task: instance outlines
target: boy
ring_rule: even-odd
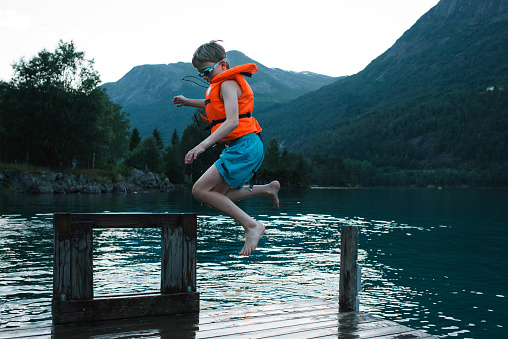
[[[239,255],[250,255],[256,248],[259,240],[265,230],[265,226],[248,215],[233,202],[255,196],[267,195],[278,210],[279,206],[278,192],[280,187],[279,181],[275,181],[265,185],[252,185],[248,188],[242,187],[260,167],[264,157],[263,144],[259,136],[261,128],[252,115],[254,100],[253,92],[245,79],[244,75],[252,76],[257,70],[256,64],[248,64],[230,68],[226,58],[225,49],[215,40],[200,46],[193,55],[192,64],[198,71],[200,76],[211,85],[207,89],[205,99],[188,99],[181,95],[174,97],[173,102],[177,107],[187,106],[205,109],[206,119],[210,124],[212,134],[187,153],[185,157],[185,164],[191,164],[203,151],[219,142],[225,142],[227,146],[217,161],[197,180],[192,189],[193,196],[203,203],[231,217],[240,223],[246,232],[245,244]]]

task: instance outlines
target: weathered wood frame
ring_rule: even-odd
[[[143,213],[129,213],[115,214],[111,213],[85,214],[56,213],[54,217],[54,255],[52,317],[54,324],[59,324],[138,317],[184,313],[199,312],[199,294],[196,290],[197,215],[193,214]],[[161,228],[161,293],[148,293],[132,295],[93,297],[93,228]]]

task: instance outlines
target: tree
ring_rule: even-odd
[[[164,149],[164,143],[160,133],[157,129],[156,127],[153,131],[153,135],[156,141],[157,145],[160,151]]]
[[[164,161],[165,172],[167,176],[171,182],[176,184],[180,184],[184,183],[184,162],[180,142],[177,131],[175,128],[171,140],[171,145],[165,148]]]
[[[174,145],[172,146],[179,144],[180,141],[179,138],[178,134],[176,129],[175,129],[172,136],[171,141],[171,145]]]
[[[94,61],[85,59],[84,52],[77,51],[73,42],[67,43],[60,41],[54,53],[44,50],[28,62],[23,59],[13,65],[15,75],[9,83],[2,85],[0,104],[0,125],[3,129],[3,142],[0,146],[5,161],[21,161],[36,165],[60,167],[76,164],[90,168],[93,162],[103,165],[116,163],[126,149],[129,124],[120,106],[112,103],[104,90],[99,88],[100,78],[98,72],[93,69]]]
[[[96,167],[101,168],[110,168],[118,163],[125,155],[128,149],[128,132],[130,128],[130,124],[124,113],[121,112],[122,106],[111,101],[104,90],[95,90],[90,94],[89,103],[95,103],[88,108],[92,111],[98,112],[97,124],[91,128],[95,130],[95,143],[91,145],[89,151],[95,153]]]
[[[132,151],[137,147],[141,140],[140,134],[138,129],[135,127],[132,132],[130,137],[129,144],[129,150]]]
[[[280,147],[278,141],[274,138],[273,137],[270,141],[266,150],[265,159],[264,161],[268,167],[275,171],[279,169],[280,163]]]
[[[257,175],[262,179],[266,181],[279,180],[281,172],[280,169],[280,147],[278,141],[274,138],[272,138],[269,143],[266,149],[264,158],[263,163]]]
[[[180,145],[178,144],[174,144],[166,147],[164,157],[164,161],[165,173],[171,182],[175,184],[180,184],[184,183],[184,160],[181,154]]]
[[[161,154],[154,136],[150,135],[143,139],[141,143],[137,146],[126,160],[126,164],[131,167],[141,169],[147,171],[158,172],[162,165],[162,159]]]

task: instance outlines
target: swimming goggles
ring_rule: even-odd
[[[211,67],[206,68],[200,72],[198,73],[200,77],[202,77],[210,75],[213,71],[222,61],[226,61],[227,63],[227,59],[225,58],[224,58]]]

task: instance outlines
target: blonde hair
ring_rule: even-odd
[[[213,40],[208,43],[203,44],[197,48],[193,55],[192,64],[195,68],[199,68],[203,63],[208,62],[216,63],[226,58],[226,52],[223,46],[216,42],[222,42],[222,40]]]

